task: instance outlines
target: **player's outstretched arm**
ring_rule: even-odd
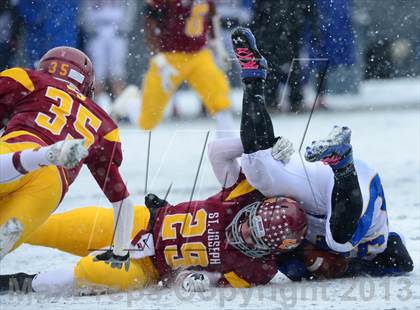
[[[77,139],[73,140],[63,140],[49,146],[12,153],[2,154],[0,156],[0,183],[4,183],[14,181],[30,172],[41,168],[45,166],[55,165],[69,169],[78,165],[82,159],[88,155],[87,149],[83,145],[85,139]]]
[[[97,260],[109,262],[113,268],[122,268],[123,264],[128,269],[129,254],[128,251],[131,239],[131,235],[134,219],[134,209],[133,204],[129,198],[129,193],[125,183],[119,171],[119,167],[122,162],[122,151],[117,127],[115,129],[107,133],[97,146],[91,148],[89,156],[86,161],[88,167],[99,186],[114,208],[114,234],[112,242],[112,248],[105,252],[96,256]]]
[[[241,140],[238,138],[228,138],[224,139],[216,139],[210,142],[208,146],[208,156],[214,173],[220,184],[224,187],[229,187],[233,185],[238,179],[240,171],[240,165],[237,159],[243,154],[243,148]]]
[[[121,201],[113,203],[114,211],[114,238],[112,247],[106,251],[95,256],[95,261],[103,261],[110,264],[112,268],[121,269],[124,265],[124,270],[129,271],[130,256],[128,251],[131,240],[131,233],[133,229],[134,217],[134,206],[129,198],[126,198]]]

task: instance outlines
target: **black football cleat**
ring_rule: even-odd
[[[21,293],[26,294],[32,292],[34,292],[32,286],[33,278],[37,275],[33,274],[32,275],[24,273],[15,273],[17,274],[0,275],[0,294],[15,293]]]
[[[390,232],[388,237],[387,246],[384,252],[380,253],[374,260],[386,268],[393,268],[398,270],[402,273],[412,272],[414,266],[413,261],[409,254],[407,249],[401,237],[398,233],[394,232]]]
[[[262,56],[257,47],[255,38],[251,31],[247,28],[239,27],[234,29],[231,35],[233,45],[235,54],[238,60],[241,67],[241,78],[243,79],[256,78],[265,79],[267,75],[267,63],[266,59]]]

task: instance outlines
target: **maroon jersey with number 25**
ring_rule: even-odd
[[[180,203],[174,206],[169,205],[159,210],[154,226],[153,232],[155,245],[155,264],[162,278],[173,270],[190,269],[219,273],[220,277],[218,283],[220,286],[247,287],[268,283],[277,273],[276,262],[269,257],[256,259],[246,256],[229,244],[224,231],[239,210],[249,204],[262,199],[262,195],[248,184],[242,174],[237,183],[230,188],[224,190],[205,200]]]

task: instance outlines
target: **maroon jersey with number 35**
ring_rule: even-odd
[[[219,286],[247,287],[267,283],[274,277],[277,272],[276,262],[269,257],[257,259],[249,257],[243,254],[228,243],[225,233],[226,228],[240,209],[253,202],[263,199],[262,195],[248,184],[242,174],[236,184],[203,201],[184,202],[173,206],[169,205],[159,210],[154,226],[153,232],[156,252],[154,259],[155,264],[163,278],[174,270],[188,269],[201,270],[218,273],[220,276],[218,282]]]
[[[7,139],[7,142],[17,142],[32,141],[42,145],[49,145],[64,139],[85,138],[85,146],[89,149],[89,154],[76,168],[64,170],[65,178],[64,193],[77,176],[83,163],[87,165],[98,184],[111,202],[116,202],[126,198],[129,194],[121,177],[118,168],[122,161],[122,150],[117,126],[107,114],[91,100],[80,93],[73,87],[42,72],[19,68],[11,68],[0,73],[0,129],[4,128],[3,139]]]

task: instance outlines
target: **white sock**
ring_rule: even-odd
[[[46,156],[47,148],[48,147],[44,147],[37,150],[25,150],[21,152],[2,154],[0,156],[0,183],[4,183],[14,181],[25,175],[28,172],[38,169],[42,166],[51,165],[48,161]],[[15,155],[15,162],[12,160]]]
[[[215,114],[214,117],[216,121],[216,128],[217,132],[216,133],[218,138],[224,138],[231,137],[235,136],[235,132],[236,132],[233,119],[232,112],[229,110],[224,110]]]
[[[61,294],[72,293],[75,286],[74,268],[73,266],[65,267],[51,271],[43,272],[36,275],[32,283],[32,287],[35,292],[40,293],[51,295]]]

